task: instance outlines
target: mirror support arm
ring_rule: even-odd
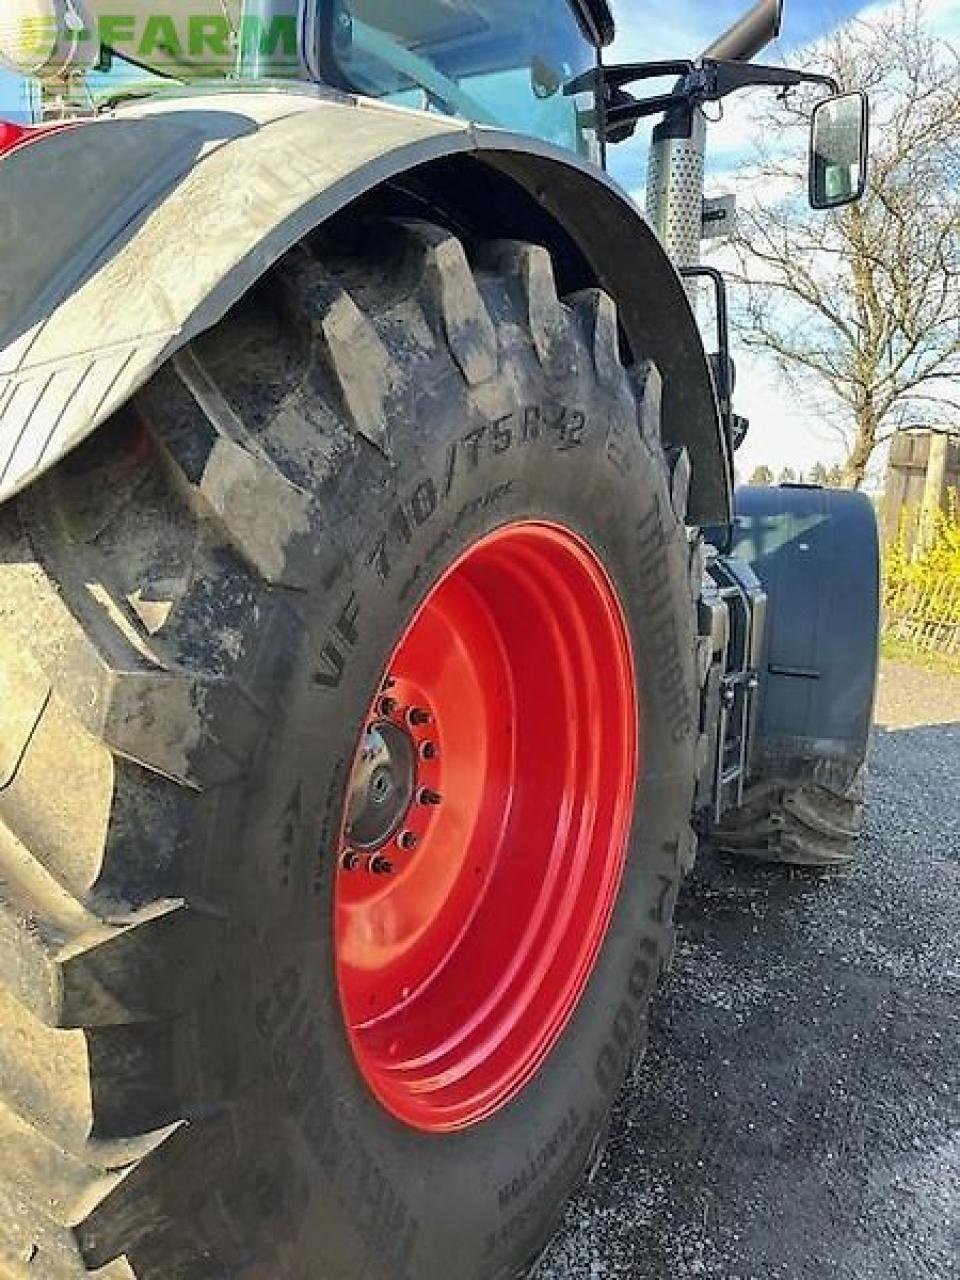
[[[717,101],[741,89],[758,86],[792,88],[806,83],[826,86],[834,96],[839,93],[839,85],[833,77],[818,73],[731,61],[704,61],[704,67],[713,77],[704,101]]]
[[[704,58],[696,62],[679,60],[624,64],[591,71],[569,82],[563,90],[568,96],[592,90],[605,102],[605,142],[621,142],[632,136],[637,120],[681,108],[688,110],[707,102],[716,102],[741,89],[763,86],[788,89],[807,83],[823,85],[836,95],[840,87],[832,77],[816,73],[735,61]],[[642,80],[676,75],[680,78],[672,92],[638,100],[626,92],[626,86]]]

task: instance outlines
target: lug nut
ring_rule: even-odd
[[[380,702],[380,710],[383,716],[388,718],[393,716],[397,710],[397,704],[395,699],[388,697],[383,697]]]
[[[409,721],[412,726],[421,726],[429,723],[431,718],[429,712],[419,707],[414,707],[410,709],[408,717]]]
[[[368,870],[375,875],[389,875],[393,873],[394,868],[392,862],[385,858],[379,855],[372,858],[368,865]]]
[[[418,845],[418,836],[412,831],[405,831],[398,837],[398,844],[401,849],[410,851]]]
[[[359,865],[360,861],[359,855],[354,850],[349,850],[343,856],[341,862],[342,869],[349,872],[355,871]]]
[[[424,787],[420,792],[418,797],[420,805],[431,806],[435,806],[440,804],[442,799],[441,795],[435,791]]]
[[[428,741],[423,744],[421,748],[421,754],[424,760],[434,760],[438,754],[438,750],[436,744]]]

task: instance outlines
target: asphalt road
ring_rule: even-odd
[[[621,1100],[605,1160],[594,1181],[569,1207],[563,1233],[544,1262],[537,1280],[944,1280],[960,1276],[960,679],[888,663],[883,672],[868,794],[869,814],[860,860],[854,869],[828,877],[738,865],[710,854],[702,858],[679,907],[680,939],[672,977],[653,1013],[649,1055]]]

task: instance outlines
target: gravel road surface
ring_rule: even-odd
[[[960,1276],[960,679],[890,662],[883,669],[868,794],[870,812],[860,860],[854,869],[828,877],[738,865],[710,854],[702,858],[679,907],[680,937],[673,974],[653,1013],[650,1054],[622,1098],[606,1157],[593,1183],[570,1206],[563,1231],[541,1268],[538,1280],[942,1280]]]

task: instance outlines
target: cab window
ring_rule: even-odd
[[[592,156],[597,147],[591,126],[592,96],[564,93],[571,80],[595,66],[598,57],[567,0],[413,0],[400,6],[393,0],[338,0],[333,6],[320,2],[312,45],[317,55],[317,74],[365,95],[526,133]]]

